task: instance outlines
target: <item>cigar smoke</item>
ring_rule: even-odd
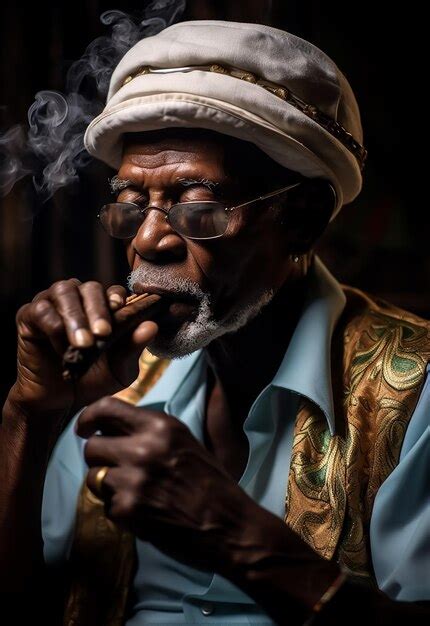
[[[3,196],[7,195],[13,187],[15,183],[26,175],[32,173],[32,169],[29,157],[27,154],[27,140],[23,126],[14,126],[2,135],[0,135],[0,195]]]
[[[145,9],[139,19],[118,10],[111,10],[103,13],[100,18],[101,22],[110,28],[110,34],[96,38],[87,48],[82,57],[71,66],[67,74],[65,94],[47,90],[38,92],[28,112],[28,128],[18,124],[0,136],[0,195],[6,195],[20,179],[27,175],[32,175],[35,188],[45,202],[60,188],[77,181],[80,170],[90,162],[91,158],[84,148],[83,138],[87,125],[102,110],[112,72],[124,54],[140,39],[156,34],[179,19],[185,8],[186,0],[153,0]]]

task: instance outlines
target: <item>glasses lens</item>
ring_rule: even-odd
[[[173,229],[183,236],[193,239],[207,239],[219,237],[225,233],[228,223],[228,213],[223,205],[217,202],[206,201],[204,202],[189,202],[176,204],[171,207],[168,218]]]
[[[103,206],[100,212],[99,217],[102,225],[109,235],[116,238],[125,239],[134,237],[139,229],[144,219],[144,215],[139,207],[132,203],[118,202],[116,203],[110,203]]]

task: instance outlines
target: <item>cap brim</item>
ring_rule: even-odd
[[[212,98],[182,93],[159,93],[131,98],[109,107],[91,122],[86,131],[84,140],[86,149],[92,155],[115,169],[119,168],[122,157],[122,137],[124,133],[145,131],[176,127],[203,128],[215,131],[253,143],[274,160],[285,167],[311,178],[317,177],[329,179],[336,191],[337,203],[332,217],[334,217],[346,200],[337,173],[326,165],[331,159],[324,159],[295,138],[257,115],[234,105]],[[313,124],[314,139],[318,146],[323,146],[326,152],[331,149],[336,151],[338,168],[343,168],[339,153],[345,160],[345,167],[351,174],[351,162],[354,158],[344,146],[316,123],[306,119],[306,123]],[[291,106],[290,119],[300,125],[304,115]]]

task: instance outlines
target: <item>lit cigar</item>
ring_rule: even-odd
[[[120,340],[120,336],[129,330],[132,325],[136,327],[142,322],[151,319],[155,313],[159,311],[163,303],[162,298],[158,295],[145,293],[138,295],[134,294],[127,298],[124,306],[112,314],[113,322],[113,331],[109,337],[105,338],[96,338],[94,345],[87,348],[79,348],[69,345],[63,356],[63,379],[67,381],[77,380],[84,375],[101,354],[105,350],[114,342]]]

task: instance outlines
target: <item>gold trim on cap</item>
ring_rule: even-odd
[[[190,66],[170,68],[155,68],[148,66],[141,66],[123,80],[122,86],[124,86],[138,76],[150,74],[166,74],[178,72],[207,71],[222,74],[261,86],[269,92],[287,102],[317,123],[345,146],[354,156],[357,159],[360,169],[363,170],[367,156],[367,150],[338,122],[321,111],[315,106],[307,103],[293,93],[289,89],[282,85],[263,79],[252,73],[238,68],[228,67],[218,64],[213,64],[205,66]]]

